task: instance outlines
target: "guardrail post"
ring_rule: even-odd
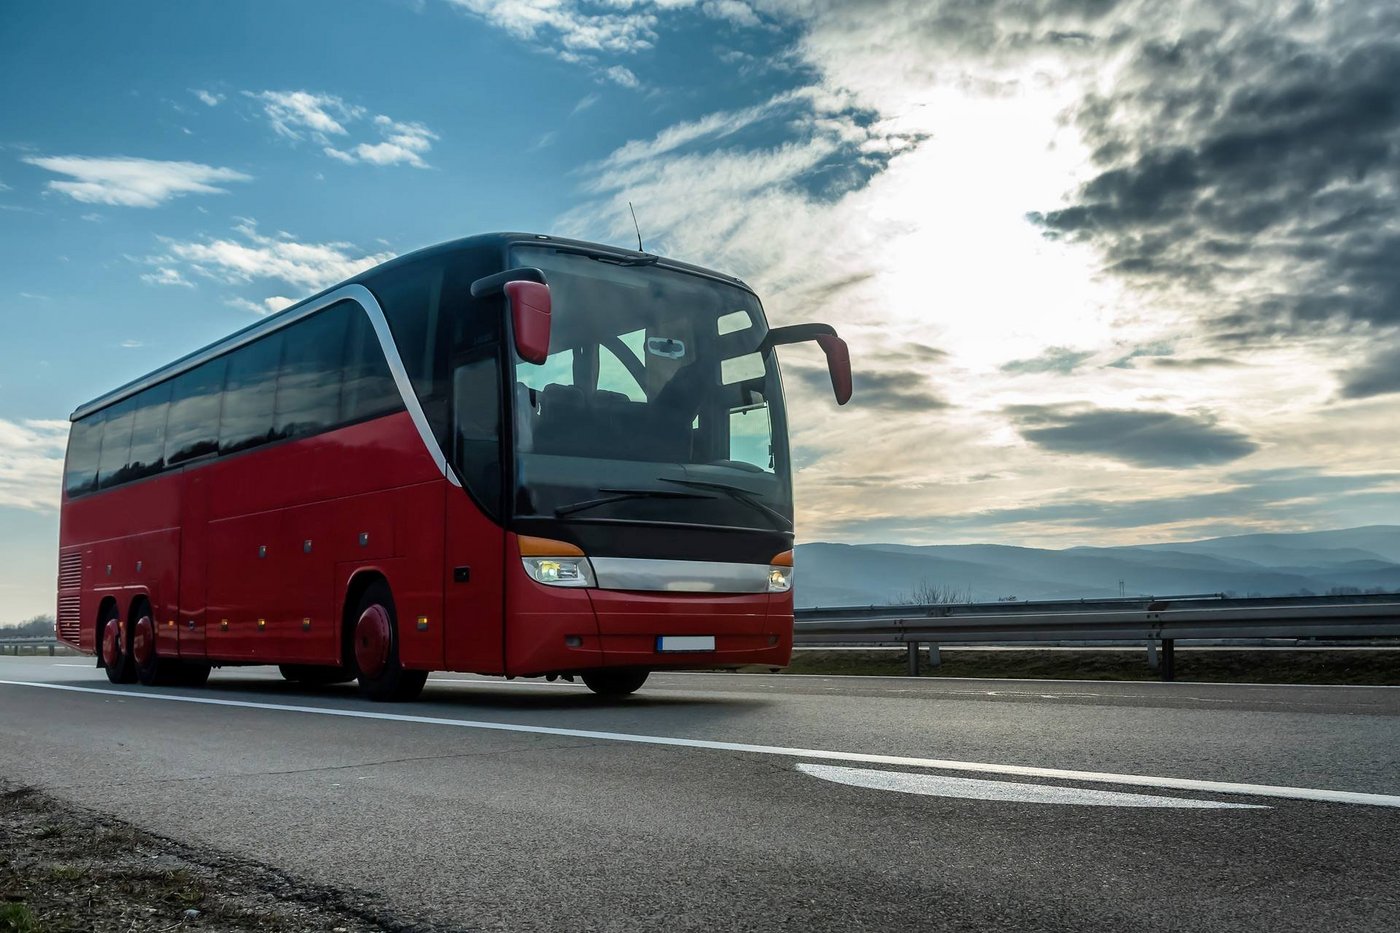
[[[1161,657],[1160,672],[1162,681],[1173,681],[1175,676],[1174,663],[1174,639],[1164,638],[1161,643]]]
[[[1159,670],[1159,659],[1157,647],[1157,642],[1153,639],[1148,639],[1146,644],[1147,652],[1147,663],[1150,670]]]
[[[919,667],[919,642],[910,642],[907,646],[908,676],[919,676],[920,672]]]
[[[928,650],[929,668],[937,668],[941,666],[940,647],[938,643],[930,643]]]
[[[55,645],[48,645],[48,653],[50,657],[55,657]]]

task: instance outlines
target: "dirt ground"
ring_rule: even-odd
[[[0,933],[152,933],[187,929],[231,933],[274,931],[290,933],[369,933],[373,931],[434,931],[438,927],[408,924],[389,916],[372,897],[306,885],[266,865],[215,852],[200,850],[139,830],[118,820],[71,806],[41,792],[0,782]]]

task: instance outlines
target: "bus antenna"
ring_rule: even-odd
[[[638,245],[638,252],[645,252],[642,242],[642,238],[634,209],[631,201],[629,199],[628,204],[634,224],[637,235]]]

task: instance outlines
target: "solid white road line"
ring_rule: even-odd
[[[1219,809],[1270,809],[1260,805],[1120,792],[1054,785],[985,780],[938,775],[800,763],[796,766],[799,771],[827,781],[856,787],[930,796],[1010,802],[1065,805],[1143,808]]]
[[[577,738],[635,744],[691,748],[801,758],[1032,777],[1146,787],[1400,808],[1400,795],[1392,795],[1307,788],[1062,769],[765,745],[687,738],[611,732],[491,721],[463,720],[363,710],[221,699],[211,697],[86,687],[61,684],[0,680],[0,686],[27,687],[126,698],[175,702],[471,729]]]

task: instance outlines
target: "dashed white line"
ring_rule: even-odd
[[[0,680],[0,685],[149,700],[437,726],[577,738],[633,744],[688,748],[811,759],[1006,775],[1179,790],[1400,808],[1400,795],[1101,772],[779,746],[689,738],[625,733],[492,721],[463,720],[356,709],[280,704],[165,693],[149,693],[131,690],[95,688],[61,684]]]

